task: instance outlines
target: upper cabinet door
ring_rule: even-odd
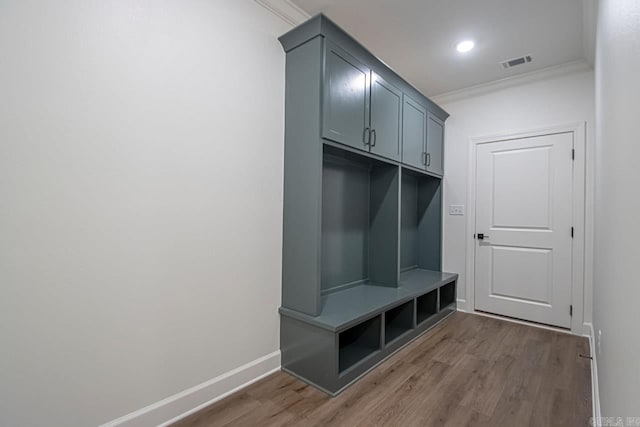
[[[402,92],[397,88],[385,80],[374,72],[371,72],[371,105],[370,109],[371,127],[370,151],[381,156],[394,160],[399,161],[401,156],[401,129],[402,107]]]
[[[323,116],[322,137],[360,149],[368,151],[370,138],[369,128],[370,69],[333,43],[327,40],[325,50],[325,73],[323,105]]]
[[[402,156],[402,163],[421,169],[425,169],[426,163],[427,112],[426,109],[405,94],[403,104],[403,111]]]
[[[427,127],[427,171],[439,175],[443,175],[443,153],[444,131],[444,123],[435,116],[429,113]]]

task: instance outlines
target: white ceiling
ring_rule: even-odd
[[[427,95],[433,96],[569,62],[581,60],[592,62],[593,41],[592,12],[593,0],[354,0],[291,0],[298,6],[311,15],[323,12],[376,55]],[[507,70],[502,69],[498,62],[524,55],[532,55],[533,62]],[[473,39],[477,46],[470,52],[461,56],[455,49],[456,44],[463,39]]]

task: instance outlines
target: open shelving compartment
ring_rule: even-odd
[[[418,269],[441,271],[441,211],[442,207],[441,196],[441,179],[402,168],[401,213],[401,226],[400,267],[402,272]]]
[[[313,223],[312,232],[318,232],[319,265],[316,271],[319,281],[303,281],[289,289],[291,295],[303,288],[317,299],[317,309],[305,312],[287,307],[280,307],[283,370],[294,374],[332,395],[338,393],[387,357],[454,311],[455,302],[439,310],[440,293],[455,296],[456,274],[442,272],[440,262],[441,182],[439,178],[327,143],[323,143],[320,219]]]
[[[385,345],[390,343],[411,331],[414,327],[414,299],[391,309],[385,312]]]
[[[419,325],[433,316],[438,313],[438,289],[433,290],[421,296],[416,299],[416,316],[417,324]]]
[[[441,310],[453,304],[456,300],[456,296],[455,281],[450,283],[446,284],[439,288],[440,298],[439,306],[440,310]]]
[[[357,154],[324,144],[323,153],[321,248],[321,294],[325,295],[357,286],[376,286],[396,287],[398,283],[398,232],[399,166]]]
[[[339,343],[338,353],[339,363],[339,372],[342,373],[381,350],[381,316],[378,315],[341,332],[338,339]]]

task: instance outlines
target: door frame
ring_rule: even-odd
[[[586,122],[576,122],[571,124],[551,126],[522,131],[510,132],[470,138],[468,187],[467,200],[468,211],[467,222],[467,263],[466,267],[467,287],[466,291],[467,299],[467,312],[481,314],[475,310],[475,253],[476,239],[474,238],[476,213],[476,176],[477,148],[481,144],[504,141],[513,139],[535,137],[561,133],[572,133],[575,153],[572,178],[572,221],[574,229],[574,237],[572,241],[572,268],[571,301],[573,308],[573,315],[571,319],[571,333],[578,335],[583,335],[585,276],[585,217],[586,209],[585,200],[586,178]]]

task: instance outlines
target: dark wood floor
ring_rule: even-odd
[[[590,361],[577,355],[589,353],[588,340],[584,338],[480,316],[456,313],[386,361],[337,397],[332,398],[285,373],[276,373],[223,400],[175,424],[182,427],[221,426],[513,426],[587,426],[591,412]]]

